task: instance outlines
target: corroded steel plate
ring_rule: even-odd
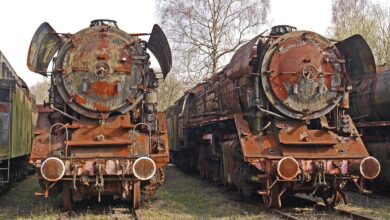
[[[262,67],[262,82],[265,93],[272,104],[282,113],[290,117],[298,119],[310,119],[317,118],[329,112],[340,100],[345,90],[346,84],[346,80],[344,77],[345,67],[344,69],[345,61],[336,47],[326,39],[313,32],[301,31],[297,31],[285,35],[272,42],[263,60]]]
[[[63,99],[67,101],[70,107],[82,114],[94,118],[100,117],[99,115],[116,111],[121,112],[126,112],[142,93],[143,85],[144,65],[147,59],[145,50],[139,43],[138,38],[130,35],[116,28],[110,28],[99,26],[85,29],[77,33],[65,42],[63,47],[60,49],[56,63],[57,72],[55,76],[58,90]]]

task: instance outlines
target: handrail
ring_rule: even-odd
[[[66,133],[65,152],[65,157],[67,157],[68,153],[67,155],[68,149],[68,130],[66,126],[64,124],[60,123],[56,123],[54,124],[50,127],[49,134],[49,154],[51,151],[51,136],[52,130],[54,127],[59,125],[60,126],[64,128],[65,128]]]

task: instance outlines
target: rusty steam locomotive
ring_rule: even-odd
[[[48,23],[44,23],[37,29],[30,46],[27,63],[30,70],[45,76],[51,75],[51,86],[49,92],[49,102],[39,108],[38,124],[32,150],[30,161],[38,170],[39,181],[45,192],[36,194],[46,196],[63,191],[63,204],[66,209],[71,209],[73,201],[79,201],[86,197],[97,196],[100,202],[101,195],[110,195],[130,201],[132,208],[136,210],[139,206],[141,191],[151,195],[164,180],[163,168],[169,161],[169,156],[165,114],[157,111],[156,106],[157,100],[156,89],[159,85],[159,79],[164,79],[172,67],[171,52],[165,35],[159,26],[155,25],[147,42],[137,37],[144,34],[129,34],[121,30],[113,20],[94,20],[89,27],[74,34],[58,34]],[[150,65],[150,56],[147,49],[153,53],[160,65],[162,73],[154,72]],[[52,71],[48,72],[47,69],[52,60]]]
[[[214,74],[211,78],[187,91],[184,96],[168,109],[167,120],[171,157],[176,165],[183,170],[199,172],[200,176],[228,185],[235,185],[244,196],[256,193],[262,196],[265,204],[270,207],[282,207],[282,197],[287,194],[306,193],[323,199],[326,205],[333,206],[342,200],[348,202],[342,187],[349,181],[361,191],[365,190],[365,182],[378,176],[381,168],[378,160],[370,156],[348,112],[349,104],[350,81],[349,76],[352,72],[365,70],[364,53],[372,54],[370,49],[361,35],[356,35],[335,44],[318,34],[308,31],[298,31],[292,26],[277,26],[272,28],[269,36],[257,36],[244,45],[235,53],[230,62],[222,71]]]

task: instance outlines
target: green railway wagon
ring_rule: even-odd
[[[21,179],[31,171],[28,164],[28,158],[31,152],[32,140],[36,121],[37,113],[36,103],[34,98],[30,93],[26,84],[22,79],[17,76],[15,72],[2,53],[0,51],[0,192],[5,189],[13,182]]]

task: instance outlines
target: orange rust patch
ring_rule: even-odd
[[[92,85],[92,91],[97,95],[105,98],[108,97],[116,96],[118,95],[117,88],[117,84],[115,83],[101,82],[97,82]]]
[[[8,104],[0,104],[0,112],[2,113],[6,112],[5,113],[9,112],[9,108]]]
[[[102,112],[110,111],[110,107],[108,106],[102,105],[98,103],[93,103],[93,108],[98,111],[104,111]]]
[[[76,94],[73,96],[74,101],[79,104],[84,105],[86,104],[86,99]]]

